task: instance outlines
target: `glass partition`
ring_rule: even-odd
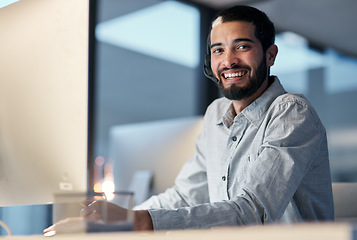
[[[111,163],[108,155],[109,137],[110,129],[119,125],[131,123],[147,122],[193,116],[197,114],[199,64],[200,60],[200,14],[198,8],[176,1],[149,0],[143,1],[135,1],[97,0],[97,17],[95,29],[96,44],[95,59],[95,102],[96,106],[95,115],[95,148],[94,179],[96,191],[101,191],[103,177],[109,179]],[[106,181],[104,186],[114,186]]]

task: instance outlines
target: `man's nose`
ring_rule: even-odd
[[[227,51],[224,59],[224,63],[223,63],[225,67],[230,68],[239,63],[239,60],[237,56],[231,51]]]

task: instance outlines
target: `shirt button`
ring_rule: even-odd
[[[237,139],[236,135],[235,137],[234,135],[231,139],[233,140],[231,141],[236,141]]]
[[[222,180],[225,181],[226,181],[226,177],[224,176],[222,176]]]

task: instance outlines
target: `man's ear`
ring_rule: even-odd
[[[278,47],[274,44],[272,45],[267,49],[266,54],[266,62],[268,67],[269,67],[273,66],[278,52]]]

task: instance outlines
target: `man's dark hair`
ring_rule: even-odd
[[[264,53],[275,41],[275,31],[274,24],[270,20],[265,13],[253,7],[239,5],[241,6],[236,6],[223,10],[216,15],[212,22],[213,23],[217,18],[221,17],[222,22],[225,23],[225,22],[242,21],[249,22],[254,24],[256,28],[255,33],[255,37],[262,43]],[[212,23],[211,26],[212,29]]]
[[[222,23],[228,22],[239,21],[243,21],[251,23],[255,26],[255,37],[261,42],[264,53],[275,41],[275,29],[274,25],[270,20],[265,13],[253,7],[247,6],[239,5],[221,11],[217,13],[213,20],[211,24],[210,33],[212,29],[212,25],[219,17]],[[207,45],[207,53],[205,57],[204,72],[206,76],[216,82],[217,82],[213,75],[210,64],[210,36],[208,36]]]

